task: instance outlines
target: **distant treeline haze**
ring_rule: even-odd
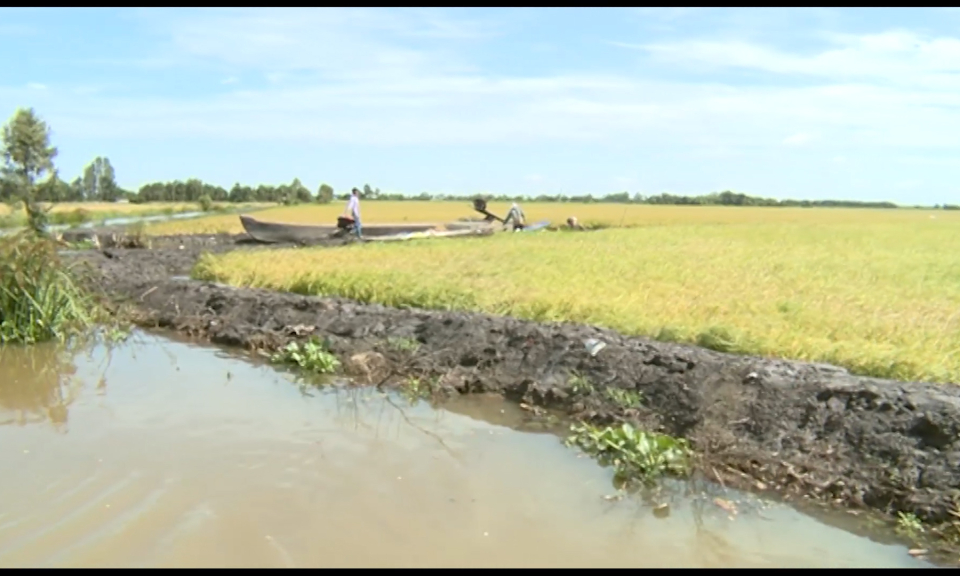
[[[194,179],[183,181],[157,182],[144,185],[136,192],[123,189],[116,184],[114,168],[107,157],[97,157],[84,169],[83,174],[71,182],[62,181],[57,174],[37,185],[37,200],[43,202],[82,202],[86,201],[109,202],[124,200],[134,203],[161,202],[222,202],[241,203],[264,202],[288,204],[311,203],[329,203],[336,199],[345,200],[350,191],[335,192],[331,186],[322,183],[314,193],[297,178],[288,184],[247,186],[236,183],[229,190]],[[496,195],[482,195],[487,201],[500,202],[517,201],[538,202],[605,203],[665,205],[811,207],[880,208],[894,209],[901,207],[891,202],[871,202],[844,200],[778,200],[726,191],[697,196],[688,196],[665,193],[647,196],[625,192],[613,193],[598,197],[591,195],[542,195],[531,197]],[[465,201],[463,196],[423,193],[413,196],[385,193],[366,184],[362,187],[364,200],[405,201]],[[960,206],[947,204],[933,206],[938,209],[959,210]],[[4,192],[0,189],[0,200],[9,201]]]

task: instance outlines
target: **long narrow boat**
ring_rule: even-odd
[[[257,241],[265,243],[308,243],[322,240],[336,235],[350,232],[334,225],[306,225],[283,223],[262,222],[246,215],[239,215],[242,225],[247,234]],[[434,223],[408,223],[363,225],[363,237],[371,238],[388,237],[431,231],[464,231],[468,233],[489,228],[491,224],[484,222],[455,222],[446,224]]]

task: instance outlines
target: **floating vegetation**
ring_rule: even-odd
[[[577,446],[586,453],[598,459],[601,464],[614,466],[617,481],[623,483],[634,481],[649,482],[663,475],[684,476],[689,472],[691,451],[686,440],[674,438],[667,435],[648,432],[638,429],[626,423],[616,427],[599,428],[585,423],[571,426],[572,435],[566,440],[568,445]]]
[[[341,364],[338,358],[328,350],[325,344],[317,338],[313,338],[304,343],[292,342],[271,356],[271,362],[278,364],[294,365],[305,371],[316,374],[329,374],[335,372]]]

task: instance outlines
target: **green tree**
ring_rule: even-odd
[[[307,187],[302,184],[299,178],[295,178],[291,184],[287,188],[286,194],[288,203],[307,203],[313,200],[312,195]]]
[[[235,183],[228,195],[229,202],[249,202],[253,200],[253,190],[248,186],[242,186],[238,183]]]
[[[39,235],[45,233],[47,217],[46,212],[39,204],[37,198],[37,182],[45,175],[55,173],[53,160],[57,154],[57,149],[50,145],[50,128],[32,109],[19,108],[3,127],[2,134],[2,147],[4,163],[0,175],[4,182],[2,189],[22,201],[27,211],[30,228]]]
[[[119,195],[119,189],[115,181],[115,172],[108,158],[102,157],[96,157],[93,162],[86,166],[83,173],[82,182],[84,197],[88,200],[111,202],[116,200]]]
[[[70,185],[59,178],[58,170],[54,169],[50,177],[37,185],[36,192],[36,197],[37,201],[46,202],[65,202],[71,200],[71,189]]]
[[[78,202],[84,200],[83,193],[83,186],[81,177],[77,177],[71,182],[70,187],[69,200],[74,202]]]
[[[319,188],[317,194],[317,202],[323,204],[327,204],[333,201],[334,197],[334,189],[329,185],[325,183],[322,183]]]

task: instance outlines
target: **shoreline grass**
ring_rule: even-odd
[[[57,245],[49,239],[35,237],[30,231],[0,239],[0,346],[8,344],[33,344],[53,340],[63,340],[89,327],[93,320],[93,306],[75,282],[71,270],[63,264],[57,252]]]
[[[290,249],[202,257],[193,272],[197,278],[316,295],[334,295],[394,306],[472,310],[542,321],[565,321],[603,326],[629,334],[698,345],[726,352],[830,363],[860,374],[902,380],[960,383],[960,241],[952,222],[923,218],[910,222],[877,221],[815,224],[779,223],[667,225],[572,234],[545,232],[526,235],[501,234],[481,241],[452,239],[389,244],[355,245],[337,249]]]

